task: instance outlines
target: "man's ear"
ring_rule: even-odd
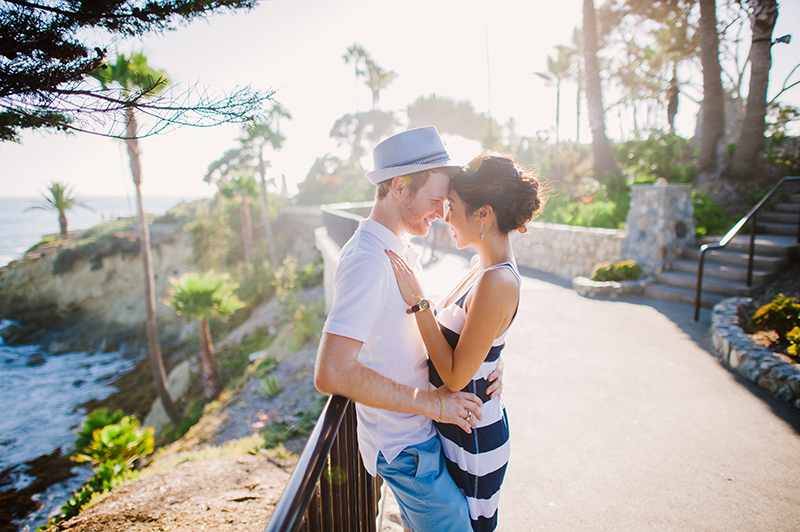
[[[402,198],[404,190],[406,189],[406,181],[405,176],[397,176],[392,178],[390,191],[394,199],[398,200]]]

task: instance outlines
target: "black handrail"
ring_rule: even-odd
[[[744,225],[750,221],[751,227],[748,256],[747,283],[748,287],[752,285],[752,280],[755,250],[755,241],[757,225],[757,215],[759,211],[782,185],[789,182],[800,182],[800,177],[796,176],[785,177],[766,194],[762,200],[734,225],[734,226],[717,244],[705,244],[701,246],[698,267],[694,314],[694,321],[698,321],[701,303],[704,262],[705,258],[705,253],[710,250],[721,249],[728,245],[733,238]],[[800,243],[800,219],[799,217],[798,226],[797,242]]]
[[[378,507],[375,479],[366,472],[360,457],[357,443],[355,405],[342,396],[331,396],[321,414],[264,532],[295,532],[299,530],[310,532],[375,532]]]

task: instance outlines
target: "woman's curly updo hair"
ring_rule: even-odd
[[[451,186],[458,194],[470,213],[474,212],[484,205],[490,205],[495,213],[499,231],[504,235],[516,230],[526,233],[526,225],[541,209],[543,200],[540,196],[540,183],[531,170],[520,163],[512,156],[495,152],[485,152],[471,161],[452,178]]]

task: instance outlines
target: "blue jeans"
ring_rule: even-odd
[[[391,488],[400,506],[404,528],[417,532],[466,532],[472,530],[466,499],[453,481],[446,468],[440,442],[436,436],[426,442],[405,448],[391,463],[387,463],[382,453],[378,453],[377,472]]]

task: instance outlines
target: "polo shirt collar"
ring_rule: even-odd
[[[378,222],[368,219],[364,219],[359,222],[359,230],[368,232],[376,237],[390,250],[407,260],[413,259],[410,248],[410,244],[405,238],[401,239],[392,231]]]

